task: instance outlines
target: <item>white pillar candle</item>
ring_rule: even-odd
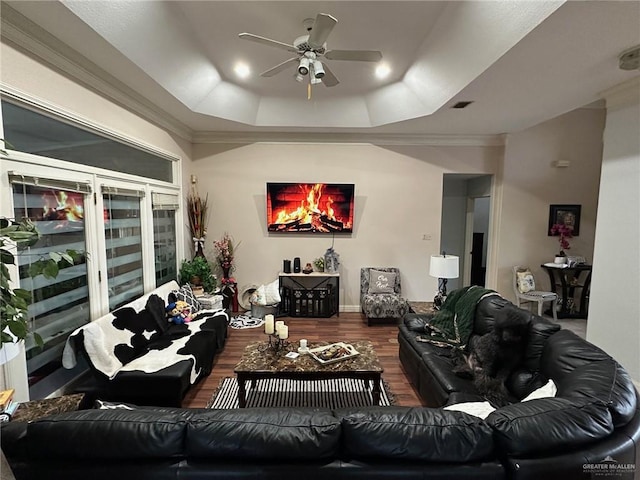
[[[288,337],[288,326],[283,324],[284,325],[281,325],[278,331],[279,337],[281,339],[287,339]]]
[[[268,313],[265,317],[265,334],[269,334],[269,335],[274,333],[274,319],[273,315],[269,314]]]
[[[300,342],[300,347],[303,348],[307,348],[308,344],[307,346],[307,339],[301,339]]]
[[[279,335],[279,331],[282,326],[284,326],[284,321],[276,321],[275,324],[275,334],[278,335]]]

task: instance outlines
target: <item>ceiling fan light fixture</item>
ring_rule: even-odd
[[[307,75],[309,72],[310,60],[306,57],[302,57],[301,59],[297,70],[300,75]]]
[[[315,77],[316,79],[320,79],[325,76],[325,71],[321,62],[317,60],[316,59],[313,63],[314,78]]]

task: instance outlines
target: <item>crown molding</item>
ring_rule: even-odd
[[[241,144],[264,143],[335,143],[352,144],[395,145],[460,146],[503,146],[505,142],[505,135],[445,135],[423,134],[386,134],[364,133],[319,133],[307,132],[195,132],[192,140],[194,144]]]
[[[637,76],[627,81],[606,90],[599,95],[606,100],[606,106],[607,110],[613,110],[640,103],[640,76]]]
[[[0,35],[7,41],[37,57],[45,63],[75,80],[109,98],[116,103],[186,140],[191,141],[193,134],[191,129],[176,119],[172,115],[161,109],[79,53],[3,2],[2,9]]]
[[[235,144],[270,143],[322,143],[367,144],[395,146],[404,145],[455,146],[503,146],[505,142],[505,135],[450,135],[428,134],[381,134],[362,132],[288,132],[284,131],[256,132],[195,131],[177,119],[170,113],[158,107],[137,92],[9,6],[3,2],[0,34],[4,40],[38,58],[44,63],[110,99],[119,105],[137,114],[164,129],[192,143]],[[25,94],[20,92],[23,99]]]

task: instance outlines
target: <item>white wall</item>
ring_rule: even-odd
[[[265,183],[271,181],[355,183],[356,192],[354,233],[350,236],[336,236],[334,248],[341,255],[341,303],[343,310],[359,311],[359,271],[364,266],[397,266],[401,269],[404,295],[411,300],[431,300],[437,289],[437,280],[428,276],[428,258],[439,251],[443,173],[494,173],[501,159],[502,147],[443,147],[413,146],[386,148],[362,144],[257,144],[228,146],[200,144],[194,146],[193,173],[197,175],[200,195],[208,194],[213,207],[205,253],[209,259],[213,258],[212,242],[227,231],[241,244],[237,252],[237,278],[239,285],[264,283],[275,279],[282,266],[282,260],[300,256],[303,265],[324,253],[332,243],[331,236],[267,234],[265,219]],[[431,234],[432,241],[422,240],[424,234]]]
[[[529,265],[542,289],[550,288],[548,276],[539,265],[551,261],[559,247],[557,237],[547,236],[549,204],[582,204],[580,235],[571,239],[569,255],[584,255],[588,263],[592,263],[602,149],[602,136],[605,114],[604,109],[578,109],[523,131],[508,135],[505,150],[504,169],[497,181],[502,185],[502,198],[499,205],[499,236],[497,246],[498,291],[513,301],[512,270],[513,265]],[[570,161],[569,168],[555,168],[553,162],[561,159]]]
[[[635,80],[622,91],[617,91],[607,98],[608,105],[606,122],[598,214],[587,339],[605,350],[626,368],[636,382],[640,381],[640,181],[640,81]],[[618,98],[626,93],[632,94],[619,103]]]

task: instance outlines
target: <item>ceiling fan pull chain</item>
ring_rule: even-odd
[[[308,83],[307,86],[307,99],[310,100],[311,100],[311,91],[312,87],[311,83]]]

